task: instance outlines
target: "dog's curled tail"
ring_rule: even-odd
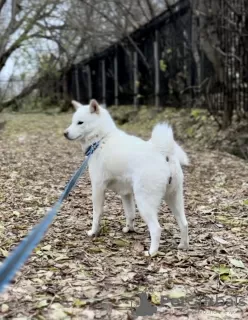
[[[170,155],[174,155],[179,161],[181,165],[189,165],[189,161],[188,157],[184,151],[178,144],[174,139],[173,131],[170,125],[166,123],[159,123],[154,127],[150,141],[165,157]]]

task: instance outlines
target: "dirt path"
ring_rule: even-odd
[[[161,253],[158,257],[151,259],[143,257],[143,251],[149,247],[149,236],[145,224],[137,217],[137,234],[122,235],[121,230],[125,222],[120,198],[111,192],[107,193],[101,236],[96,239],[89,239],[86,234],[90,227],[92,214],[91,191],[88,175],[83,177],[64,205],[43,241],[15,279],[14,283],[0,298],[0,319],[126,319],[133,319],[132,308],[139,305],[139,292],[146,292],[157,308],[157,312],[152,316],[136,318],[139,319],[248,319],[248,302],[246,297],[248,292],[248,164],[230,155],[211,152],[195,152],[192,148],[189,152],[192,164],[185,172],[185,203],[189,225],[191,248],[188,252],[181,252],[176,249],[179,241],[179,231],[174,219],[165,204],[161,205],[160,220],[164,230],[162,234]],[[35,223],[41,219],[47,210],[57,199],[68,180],[81,163],[83,157],[79,144],[67,142],[62,135],[63,130],[69,124],[71,116],[15,115],[10,117],[5,129],[0,136],[0,254],[1,261]]]

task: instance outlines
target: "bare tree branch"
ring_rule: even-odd
[[[81,2],[86,4],[86,5],[91,7],[102,16],[115,27],[116,27],[117,31],[119,31],[122,36],[124,36],[123,31],[120,27],[121,26],[117,25],[114,21],[113,23],[112,19],[107,15],[108,14],[101,11],[96,7],[93,6],[85,0],[80,0]],[[145,57],[141,51],[138,47],[135,42],[130,36],[131,35],[125,35],[130,42],[133,47],[137,52],[141,58],[144,64],[147,68],[149,71],[150,67]]]
[[[152,4],[150,0],[145,0],[150,13],[151,18],[154,18],[155,16],[155,12]]]

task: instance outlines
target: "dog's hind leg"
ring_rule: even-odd
[[[126,233],[127,233],[130,231],[134,231],[134,227],[135,211],[135,204],[133,194],[130,194],[122,196],[122,201],[126,218],[126,227],[123,228],[123,232]]]
[[[103,208],[105,195],[105,191],[98,186],[92,185],[92,189],[93,209],[93,215],[92,228],[89,232],[88,230],[88,236],[97,236],[100,230],[100,220],[103,212]]]
[[[187,249],[189,248],[188,227],[188,222],[187,222],[184,210],[184,203],[183,192],[182,187],[176,190],[175,193],[171,193],[166,195],[165,200],[170,209],[175,217],[179,226],[181,235],[181,240],[179,246],[178,244],[178,249]]]
[[[141,216],[148,226],[150,234],[151,240],[150,248],[149,250],[149,254],[152,255],[156,254],[159,248],[161,233],[162,230],[158,221],[157,211],[161,201],[160,197],[153,195],[149,195],[145,192],[139,191],[137,190],[135,193],[135,198],[139,212],[140,212]]]

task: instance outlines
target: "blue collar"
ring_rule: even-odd
[[[87,156],[92,155],[99,145],[100,143],[100,141],[96,142],[91,145],[86,149],[85,154]]]

